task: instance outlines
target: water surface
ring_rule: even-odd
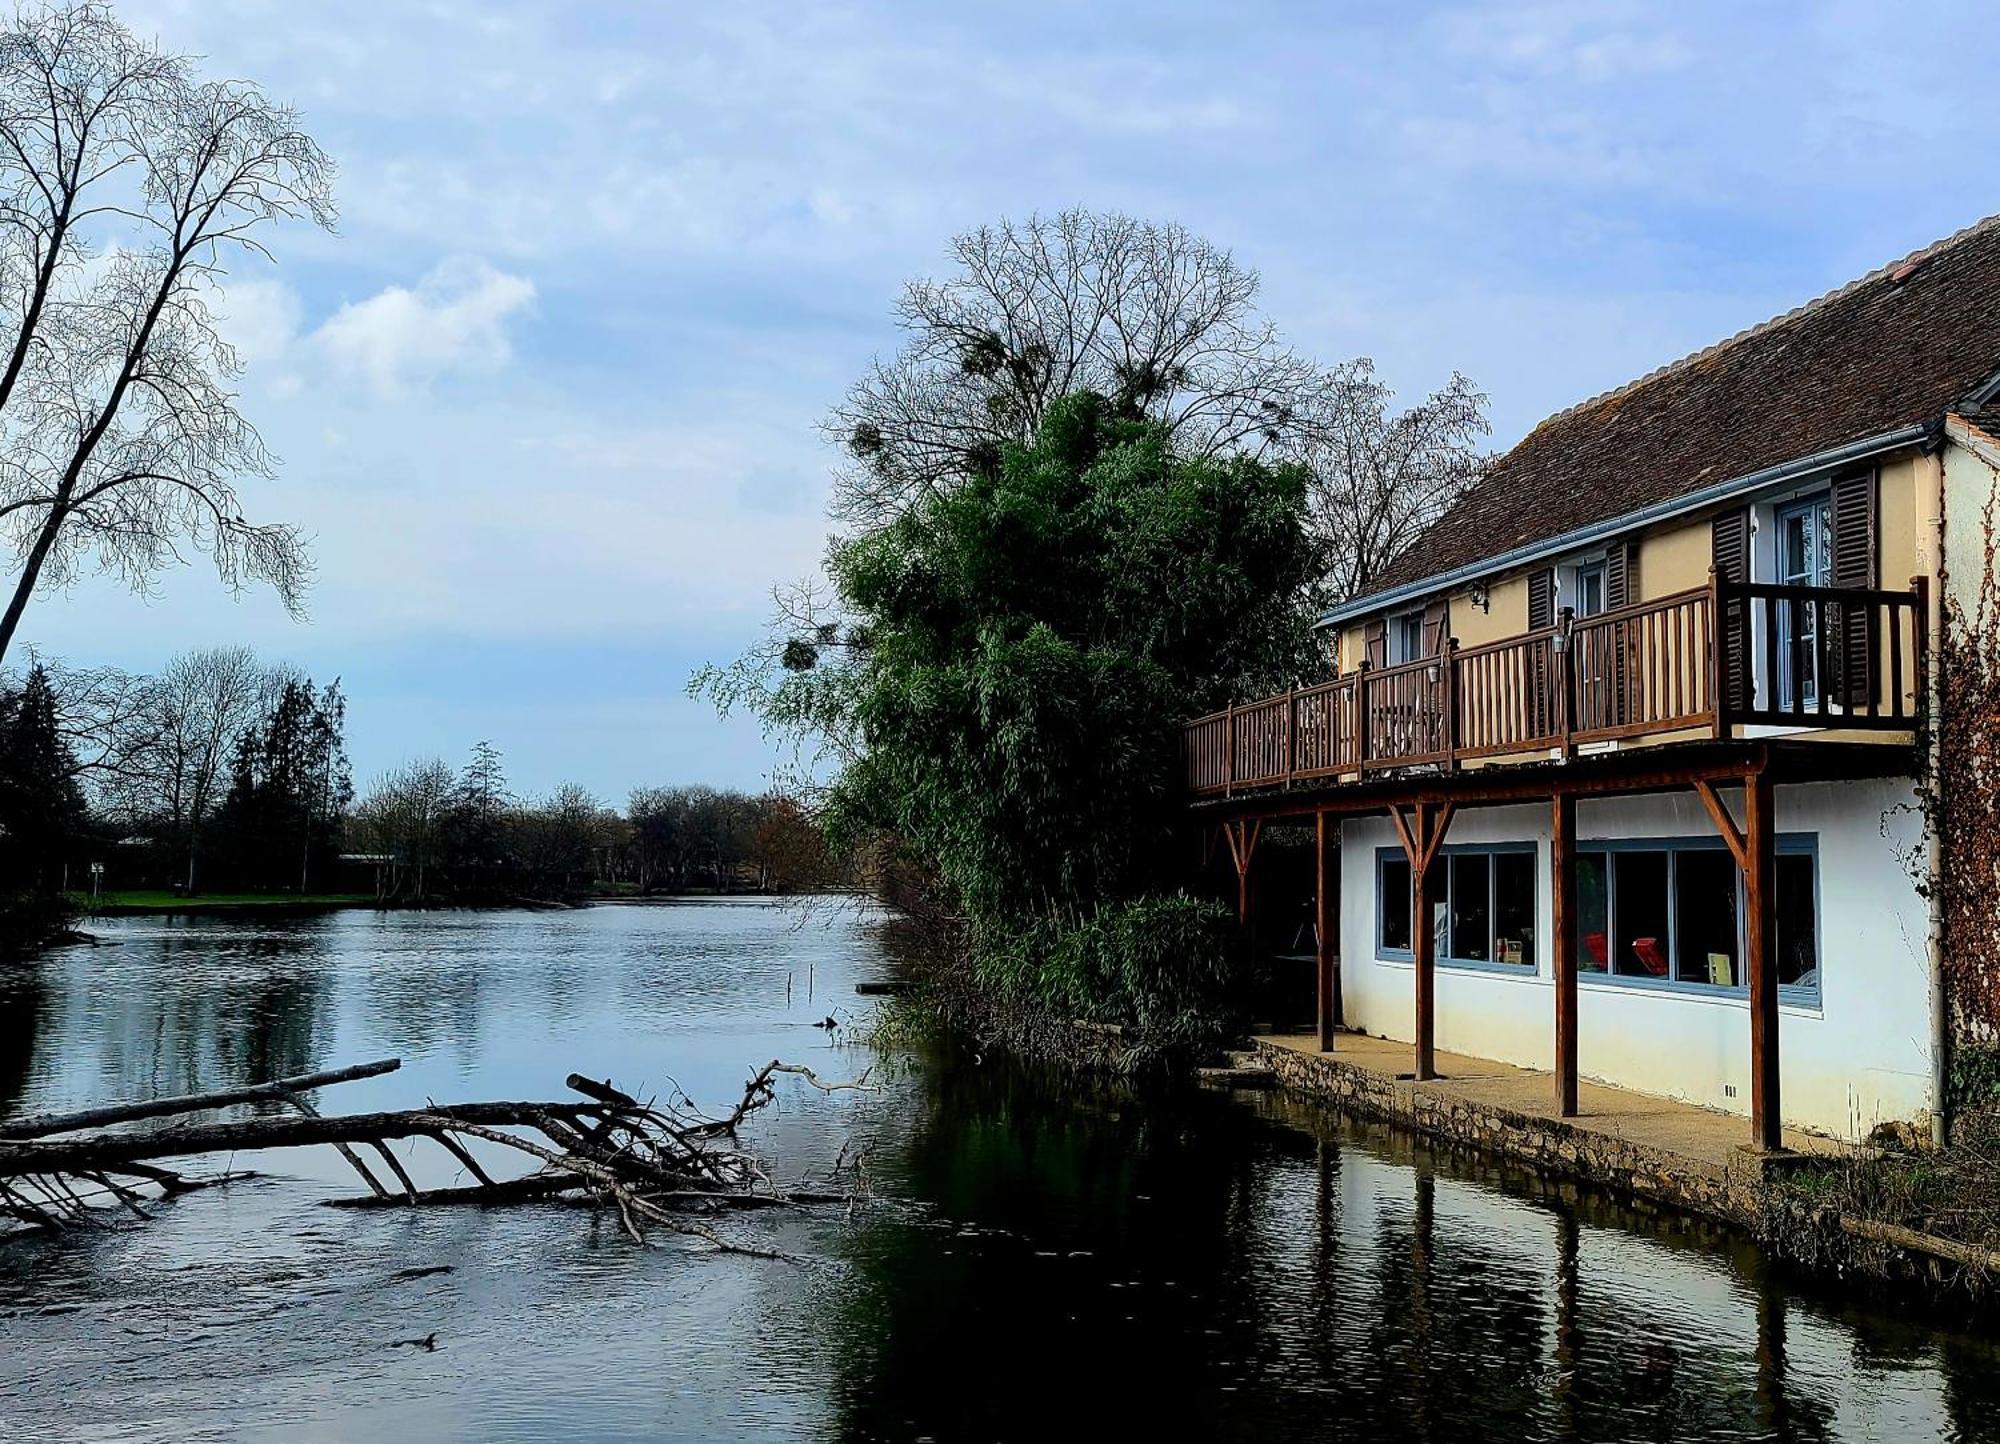
[[[881,922],[853,912],[807,921],[768,903],[716,902],[548,913],[341,914],[274,925],[141,919],[100,928],[116,946],[67,949],[0,974],[0,1114],[210,1087],[396,1054],[403,1070],[321,1093],[321,1106],[348,1111],[449,1099],[556,1096],[572,1069],[725,1107],[754,1067],[779,1056],[873,1088],[823,1095],[793,1079],[747,1137],[786,1183],[865,1179],[871,1205],[730,1221],[733,1233],[798,1261],[719,1256],[686,1239],[637,1250],[600,1217],[569,1207],[354,1213],[317,1204],[360,1187],[329,1149],[263,1156],[271,1177],[177,1200],[142,1227],[0,1246],[0,1439],[534,1440],[1221,1438],[1226,1439],[1897,1439],[2000,1437],[2000,1358],[1990,1341],[1895,1303],[1777,1276],[1748,1244],[1690,1220],[1640,1214],[1270,1097],[1135,1098],[976,1058],[883,1060],[809,1025],[859,1013],[852,984],[888,968]],[[449,1162],[424,1143],[409,1150],[421,1182],[451,1182]],[[435,1353],[394,1345],[435,1331]]]

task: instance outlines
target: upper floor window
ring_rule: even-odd
[[[1424,640],[1424,613],[1419,609],[1388,618],[1387,631],[1387,664],[1391,666],[1417,661],[1425,655]]]
[[[1572,596],[1569,603],[1574,615],[1581,617],[1596,615],[1606,610],[1606,566],[1602,558],[1576,565],[1573,572]]]

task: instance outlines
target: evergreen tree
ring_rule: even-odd
[[[61,925],[67,910],[62,895],[66,863],[84,861],[73,856],[85,832],[85,808],[75,780],[76,762],[59,728],[54,694],[45,670],[38,663],[21,686],[0,694],[0,944],[10,949],[40,941]]]

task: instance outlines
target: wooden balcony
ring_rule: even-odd
[[[1585,618],[1562,617],[1553,627],[1465,649],[1452,640],[1439,655],[1395,666],[1362,669],[1322,684],[1210,714],[1183,725],[1186,784],[1198,796],[1338,783],[1401,769],[1452,771],[1467,763],[1540,762],[1575,756],[1580,749],[1647,738],[1730,738],[1758,728],[1915,733],[1922,707],[1926,672],[1928,598],[1924,578],[1914,578],[1908,592],[1721,582]]]

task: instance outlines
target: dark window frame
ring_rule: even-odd
[[[1727,851],[1720,837],[1685,836],[1655,838],[1583,839],[1577,845],[1578,855],[1597,854],[1611,859],[1607,869],[1605,931],[1610,938],[1617,938],[1615,860],[1619,853],[1664,852],[1669,855],[1666,888],[1667,937],[1663,940],[1669,967],[1666,977],[1579,969],[1579,981],[1595,986],[1652,989],[1714,997],[1747,998],[1747,918],[1744,880],[1740,869],[1735,869],[1737,956],[1746,981],[1728,986],[1674,977],[1679,958],[1678,855],[1682,853]],[[1815,949],[1812,984],[1779,984],[1780,1003],[1817,1008],[1822,1004],[1825,930],[1818,833],[1783,833],[1774,842],[1778,856],[1805,856],[1812,860],[1812,927]],[[1582,939],[1577,943],[1581,961]]]
[[[1440,847],[1433,874],[1442,880],[1440,895],[1431,899],[1434,905],[1441,903],[1445,910],[1447,943],[1451,935],[1451,858],[1480,854],[1488,858],[1488,952],[1497,952],[1498,917],[1501,911],[1493,858],[1498,855],[1529,855],[1538,863],[1529,873],[1534,882],[1532,957],[1524,963],[1506,963],[1493,958],[1479,959],[1450,956],[1447,949],[1440,949],[1434,961],[1440,966],[1495,973],[1520,978],[1543,977],[1542,962],[1546,947],[1540,900],[1540,861],[1544,853],[1540,842],[1516,842],[1447,844]],[[1408,870],[1407,856],[1399,846],[1383,846],[1376,848],[1374,945],[1378,960],[1412,962],[1413,949],[1384,943],[1382,923],[1387,913],[1384,871],[1386,863],[1398,863]],[[1412,902],[1403,904],[1411,913],[1412,938],[1420,921],[1414,915]]]
[[[1707,997],[1748,998],[1747,982],[1729,985],[1676,978],[1679,938],[1677,853],[1727,851],[1720,837],[1675,836],[1578,840],[1578,855],[1661,852],[1669,854],[1665,893],[1668,973],[1665,977],[1579,969],[1579,981],[1592,986],[1649,989]],[[1434,961],[1441,966],[1526,978],[1547,976],[1542,968],[1546,934],[1540,902],[1540,861],[1545,855],[1539,842],[1447,844],[1439,850],[1438,875],[1444,880],[1442,896],[1449,940],[1450,904],[1448,856],[1465,853],[1527,853],[1536,856],[1536,945],[1532,965],[1450,957],[1442,949]],[[1818,833],[1782,833],[1774,840],[1777,855],[1811,858],[1812,927],[1815,951],[1812,984],[1779,984],[1780,1003],[1813,1008],[1822,1006],[1825,938],[1822,874]],[[1381,935],[1385,911],[1384,862],[1392,860],[1407,867],[1407,858],[1400,846],[1377,846],[1373,881],[1375,897],[1374,945],[1378,961],[1413,962],[1413,949],[1386,946]],[[1735,877],[1738,964],[1747,959],[1745,885],[1739,868]],[[1616,938],[1615,860],[1608,860],[1606,880],[1606,932]],[[1499,910],[1497,892],[1489,881],[1489,952]],[[1412,931],[1421,922],[1411,914]]]

